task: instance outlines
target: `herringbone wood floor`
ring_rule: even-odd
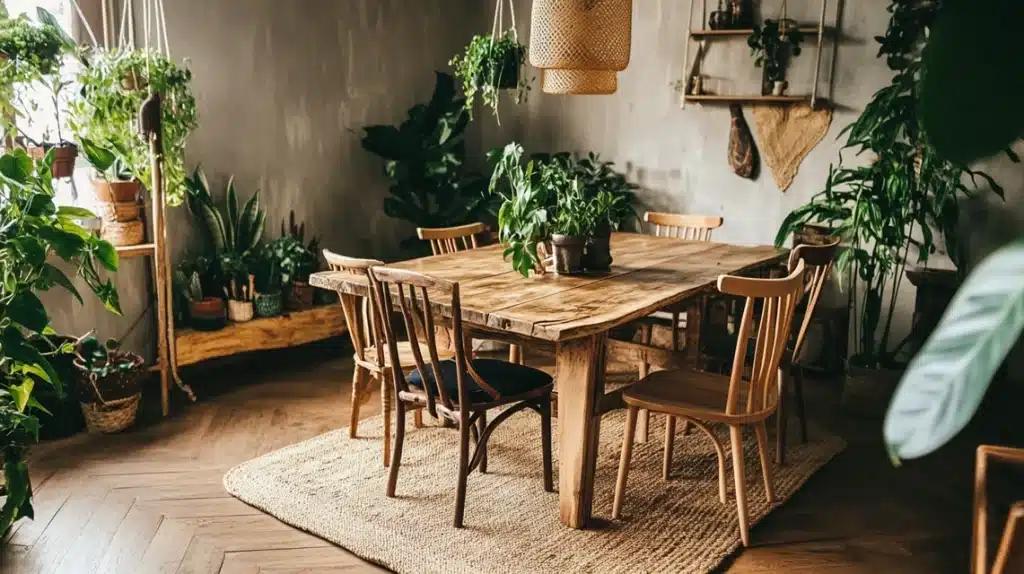
[[[37,447],[31,462],[36,491],[36,519],[17,524],[0,559],[3,574],[46,572],[114,572],[137,573],[178,572],[371,572],[379,569],[324,541],[290,527],[230,497],[221,486],[224,472],[240,461],[348,424],[351,360],[329,358],[348,355],[338,343],[327,343],[308,348],[266,354],[185,373],[202,397],[198,405],[178,405],[175,416],[165,421],[147,411],[145,425],[119,436],[82,436]],[[880,442],[880,421],[855,421],[836,414],[834,390],[821,383],[814,399],[816,417],[850,439],[850,448],[811,480],[806,488],[753,531],[754,545],[725,567],[726,572],[833,572],[908,573],[967,572],[971,458],[969,449],[950,449],[946,456],[901,469],[891,468]],[[366,417],[380,412],[376,397],[361,411]]]

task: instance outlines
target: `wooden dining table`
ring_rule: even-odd
[[[785,256],[785,251],[769,246],[750,246],[691,241],[629,233],[614,233],[611,244],[614,261],[610,271],[571,276],[549,273],[523,277],[502,259],[502,247],[497,245],[389,264],[460,283],[462,321],[477,337],[518,344],[528,348],[546,347],[554,350],[559,436],[559,502],[561,523],[573,528],[585,528],[590,520],[604,387],[605,353],[610,331],[662,309],[713,292],[721,274],[743,274],[779,263]],[[368,294],[365,278],[337,272],[320,272],[311,276],[311,285],[339,292],[346,303]],[[687,320],[687,334],[698,329],[696,320]],[[439,312],[450,317],[451,309],[441,305]]]

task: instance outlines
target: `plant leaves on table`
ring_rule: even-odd
[[[884,426],[885,440],[891,455],[896,458],[911,459],[929,454],[946,443],[967,425],[979,406],[992,378],[1024,329],[1024,242],[1017,242],[998,251],[981,263],[956,294],[932,335],[911,362],[890,404]]]

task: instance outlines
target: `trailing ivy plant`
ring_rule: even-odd
[[[892,0],[889,9],[891,16],[886,35],[876,38],[880,44],[879,57],[884,57],[894,74],[891,84],[878,91],[859,118],[840,133],[848,138],[843,150],[873,160],[848,168],[841,153],[839,167],[831,166],[824,190],[785,218],[775,241],[779,245],[804,224],[814,222],[830,226],[848,245],[836,263],[841,274],[854,268],[858,280],[851,283],[853,305],[858,314],[854,327],[857,352],[851,360],[864,366],[874,367],[892,364],[902,345],[891,346],[891,327],[903,275],[913,245],[918,263],[923,265],[936,250],[935,233],[942,235],[954,264],[963,264],[957,250],[958,195],[971,193],[964,180],[987,183],[996,194],[1003,196],[1002,188],[986,174],[938,157],[921,128],[916,106],[922,77],[921,49],[940,4],[913,0]]]
[[[56,288],[64,289],[81,303],[82,297],[72,280],[55,263],[54,258],[63,260],[102,302],[108,310],[120,314],[117,291],[111,281],[100,279],[99,268],[117,271],[118,259],[115,248],[78,225],[76,219],[96,217],[86,210],[75,207],[59,207],[55,204],[51,172],[52,152],[36,163],[20,148],[0,156],[0,450],[2,454],[5,496],[0,512],[0,537],[19,519],[33,517],[31,484],[25,458],[30,446],[38,440],[39,422],[35,413],[41,405],[32,397],[34,389],[49,386],[59,391],[69,381],[63,381],[49,361],[56,356],[73,352],[73,344],[59,341],[49,324],[51,320],[37,293]]]
[[[60,124],[60,112],[67,100],[63,92],[71,83],[61,75],[63,58],[74,50],[74,42],[58,25],[55,18],[47,11],[39,9],[40,22],[32,22],[24,13],[15,18],[0,17],[0,113],[0,120],[4,128],[4,135],[14,137],[18,131],[15,125],[17,119],[28,120],[25,110],[37,108],[39,103],[31,100],[32,86],[37,83],[45,87],[51,96],[54,109],[58,115],[57,120],[58,132]],[[58,133],[57,141],[52,143],[66,143],[63,134]]]
[[[781,26],[780,21],[765,19],[763,26],[755,26],[747,39],[747,43],[755,60],[755,66],[764,68],[766,78],[772,82],[784,80],[788,55],[795,57],[801,55],[801,45],[805,35],[795,26]]]
[[[476,95],[480,94],[484,104],[492,108],[494,114],[500,124],[498,107],[500,94],[505,90],[514,91],[516,104],[522,103],[529,92],[531,81],[522,75],[522,67],[525,62],[527,47],[519,42],[515,29],[509,29],[497,37],[491,34],[474,36],[462,55],[455,55],[448,64],[455,69],[455,74],[462,82],[463,90],[466,97],[465,106],[471,117]]]
[[[151,168],[148,143],[138,130],[138,111],[151,90],[163,95],[162,117],[164,153],[164,176],[166,201],[169,206],[179,206],[186,197],[184,162],[184,153],[187,137],[198,125],[196,103],[190,87],[192,73],[187,67],[178,65],[156,51],[130,50],[97,51],[83,53],[83,66],[78,78],[82,96],[73,100],[71,107],[71,126],[76,137],[89,139],[102,148],[125,150],[125,163],[128,170],[145,185],[151,188]]]

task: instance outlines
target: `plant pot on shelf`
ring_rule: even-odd
[[[844,411],[869,418],[882,418],[886,413],[888,406],[905,369],[901,367],[863,367],[850,360],[847,365],[840,405]]]
[[[99,203],[114,203],[119,204],[132,203],[136,203],[137,199],[141,192],[142,186],[140,182],[134,180],[130,181],[106,181],[97,179],[93,179],[91,183],[94,195]]]
[[[587,240],[586,236],[570,236],[558,234],[552,234],[551,245],[553,256],[554,271],[559,274],[578,274],[584,272],[583,257]]]
[[[295,311],[299,311],[311,308],[313,306],[314,294],[314,287],[305,282],[299,281],[293,281],[290,286],[287,304],[288,310]]]
[[[788,87],[788,82],[784,80],[778,80],[773,82],[772,87],[772,96],[784,96]]]
[[[46,156],[47,153],[53,150],[53,162],[51,168],[52,177],[59,179],[67,178],[73,176],[77,155],[78,157],[78,148],[74,144],[68,143],[58,145],[52,144],[29,147],[28,152],[31,157],[38,160]]]
[[[77,383],[81,409],[89,432],[109,434],[121,432],[136,423],[141,395],[141,381],[146,372],[142,356],[131,354],[131,366],[126,370],[118,370],[102,377],[88,371],[77,358],[75,364],[78,370],[78,379]]]
[[[247,322],[253,319],[254,313],[254,306],[252,301],[228,300],[227,305],[227,311],[229,320],[236,322]]]
[[[613,260],[610,251],[610,247],[611,229],[609,225],[605,225],[597,229],[587,242],[583,263],[584,268],[588,271],[605,272],[610,270]]]
[[[222,329],[226,325],[225,310],[225,303],[223,299],[215,297],[207,297],[200,301],[189,301],[189,308],[190,324],[194,329],[202,331],[214,331]]]
[[[260,317],[271,317],[279,315],[283,309],[282,292],[278,292],[269,294],[257,293],[254,299],[254,310],[256,315]]]
[[[101,238],[109,242],[115,246],[130,246],[142,244],[145,240],[145,226],[141,220],[135,220],[126,222],[108,221],[104,221],[102,225],[100,234]]]

